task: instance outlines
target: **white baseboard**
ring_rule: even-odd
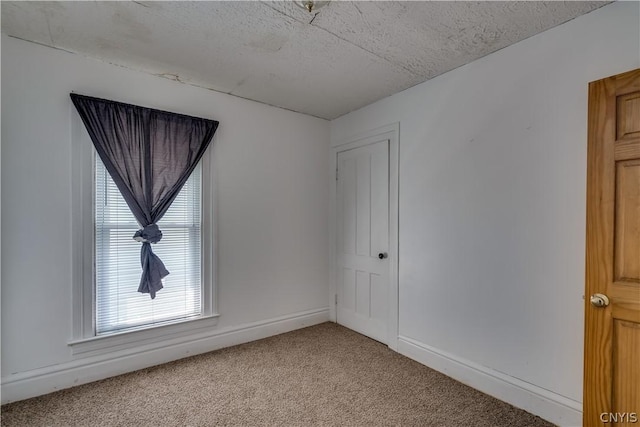
[[[256,322],[204,332],[194,336],[188,341],[165,342],[162,347],[143,347],[77,359],[65,363],[2,377],[1,396],[2,404],[25,399],[122,374],[183,358],[231,346],[249,342],[325,322],[329,320],[329,308],[322,308],[293,314]]]
[[[398,342],[398,352],[429,367],[478,390],[538,416],[559,426],[573,427],[582,425],[582,407],[581,403],[526,382],[470,361],[466,360],[406,337],[400,336]]]

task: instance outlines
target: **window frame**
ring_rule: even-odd
[[[202,180],[201,185],[202,197],[201,226],[202,262],[202,311],[201,316],[158,325],[151,325],[147,328],[124,331],[101,335],[96,335],[95,315],[96,311],[95,294],[95,209],[94,205],[95,179],[94,162],[95,150],[79,115],[72,110],[72,132],[71,187],[72,215],[71,219],[73,264],[72,269],[72,337],[68,343],[74,355],[93,353],[98,351],[121,350],[163,341],[170,337],[174,338],[187,337],[201,332],[216,325],[219,316],[217,311],[215,246],[216,236],[214,203],[215,197],[215,186],[212,179],[213,143],[202,156]]]

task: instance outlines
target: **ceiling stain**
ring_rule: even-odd
[[[112,22],[115,28],[129,39],[136,40],[145,43],[152,43],[153,37],[152,38],[153,33],[152,29],[136,19],[136,17],[131,14],[129,8],[116,7],[116,11],[112,14]]]
[[[280,51],[287,42],[288,42],[289,38],[276,34],[270,33],[259,39],[249,42],[248,45],[262,51],[271,52],[276,52]]]

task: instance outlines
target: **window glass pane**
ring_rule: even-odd
[[[197,167],[165,215],[157,224],[163,232],[162,241],[152,245],[153,251],[159,256],[170,273],[163,281],[164,288],[151,300],[149,294],[137,293],[141,275],[140,254],[141,244],[132,238],[139,226],[100,159],[96,155],[96,169],[95,232],[96,334],[101,334],[190,318],[198,316],[202,313],[201,292],[201,165]]]

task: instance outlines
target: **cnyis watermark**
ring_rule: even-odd
[[[600,414],[600,421],[605,424],[612,423],[637,423],[639,419],[637,412],[621,412],[611,413],[605,412]]]

